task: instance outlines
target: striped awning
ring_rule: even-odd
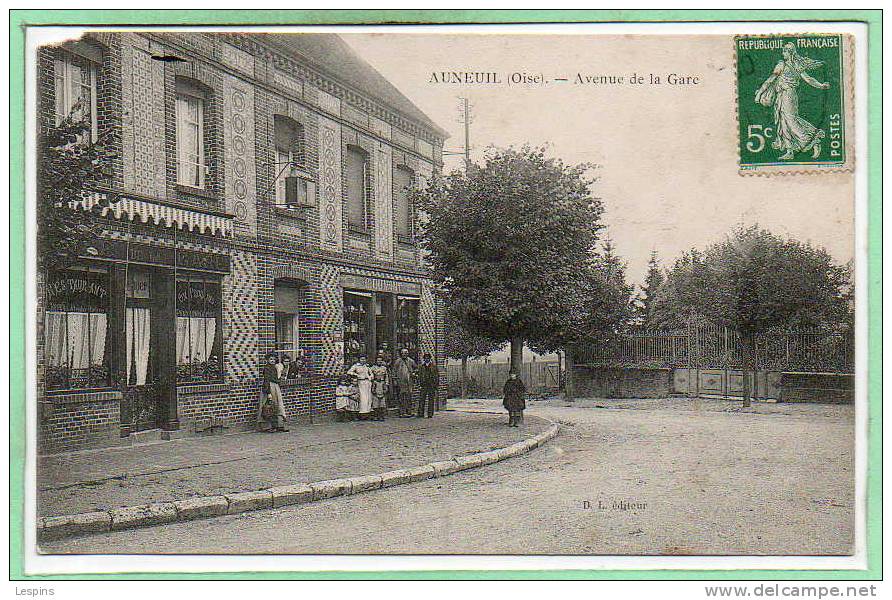
[[[232,221],[231,217],[166,205],[122,195],[118,201],[101,208],[100,216],[170,228],[175,228],[205,235],[223,237],[230,237],[232,233]],[[70,202],[69,207],[91,213],[108,196],[102,192],[96,192],[81,200]]]

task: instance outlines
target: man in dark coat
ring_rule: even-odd
[[[510,372],[509,377],[504,386],[504,397],[503,406],[509,411],[509,426],[515,427],[519,427],[523,417],[523,411],[525,408],[525,394],[526,390],[523,381],[519,378],[515,372]]]
[[[439,384],[439,373],[437,365],[433,362],[431,353],[425,353],[417,371],[421,394],[418,401],[416,417],[423,417],[432,418],[434,410],[434,405]],[[425,405],[426,407],[426,416],[425,413]]]
[[[411,417],[413,388],[412,381],[415,376],[417,367],[416,363],[410,357],[407,349],[402,349],[399,357],[393,361],[391,369],[392,381],[395,397],[399,399],[401,417]]]

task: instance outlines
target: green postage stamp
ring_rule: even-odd
[[[774,36],[735,36],[739,165],[742,174],[778,173],[783,174],[851,170],[854,162],[852,63],[852,41],[849,36],[838,34],[787,34]]]

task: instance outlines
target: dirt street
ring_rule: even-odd
[[[750,413],[738,410],[739,403],[681,399],[628,406],[624,403],[582,403],[583,407],[538,403],[529,412],[561,422],[562,434],[531,454],[453,476],[306,505],[199,521],[69,539],[43,545],[43,551],[58,553],[422,553],[635,554],[849,554],[854,534],[854,411],[852,406],[796,405],[758,405]],[[496,410],[483,402],[465,406],[477,410]]]

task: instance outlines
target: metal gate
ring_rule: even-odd
[[[673,393],[682,395],[697,396],[742,397],[745,390],[744,371],[739,369],[685,368],[674,368],[672,382]],[[780,371],[757,370],[755,376],[755,384],[754,397],[761,399],[778,399],[780,395],[779,387],[781,375]]]

